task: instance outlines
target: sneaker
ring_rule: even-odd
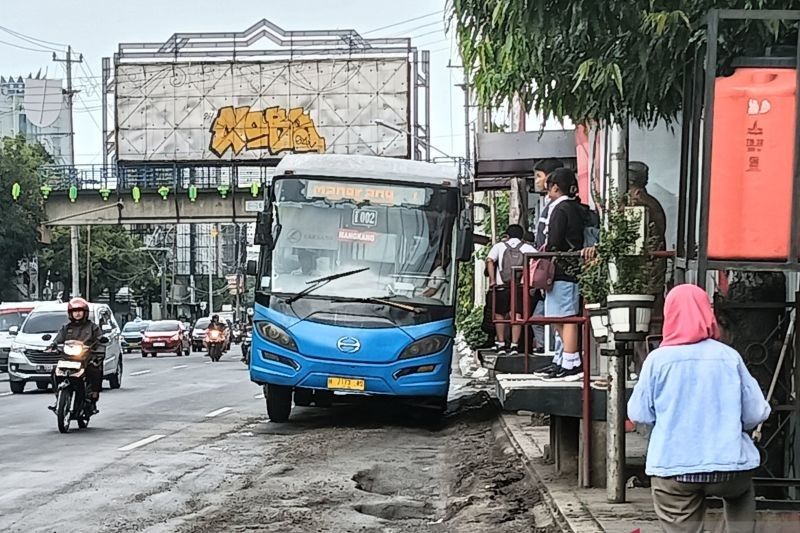
[[[533,376],[539,378],[546,378],[553,375],[561,370],[561,366],[551,363],[550,364],[539,370],[533,373]]]
[[[495,345],[495,351],[498,356],[504,356],[508,355],[508,352],[505,346],[506,345]]]
[[[544,379],[548,379],[554,381],[575,382],[583,379],[583,370],[581,365],[577,367],[572,369],[566,369],[562,368],[551,377]]]
[[[518,347],[514,345],[512,345],[509,350],[508,349],[507,355],[512,356],[518,356],[519,354]]]
[[[533,353],[537,355],[542,355],[546,352],[545,351],[543,347],[538,347],[534,349]]]

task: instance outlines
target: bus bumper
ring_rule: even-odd
[[[268,384],[314,389],[330,390],[329,381],[330,377],[349,378],[364,381],[364,391],[349,389],[344,392],[360,394],[429,397],[447,397],[453,348],[452,341],[444,351],[432,355],[377,364],[324,360],[305,357],[301,354],[279,350],[272,351],[263,347],[253,346],[250,368],[251,381],[261,385]]]

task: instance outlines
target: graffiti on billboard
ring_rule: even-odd
[[[250,106],[233,107],[227,106],[219,109],[210,127],[211,137],[209,148],[217,157],[221,157],[230,149],[234,155],[238,155],[244,150],[265,150],[272,154],[278,154],[285,151],[300,153],[315,152],[324,153],[326,146],[325,138],[321,136],[309,114],[301,107],[286,109],[279,106],[270,107],[263,110],[251,110]]]

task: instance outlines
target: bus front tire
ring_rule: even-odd
[[[265,387],[265,394],[268,418],[273,422],[280,423],[288,421],[291,412],[293,387],[267,384]]]
[[[314,400],[314,392],[312,389],[300,388],[296,388],[294,391],[294,401],[295,405],[303,407],[307,407],[311,405]]]

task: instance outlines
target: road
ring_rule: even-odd
[[[485,393],[462,378],[454,378],[448,415],[437,421],[413,406],[371,400],[324,409],[295,408],[290,424],[273,424],[266,419],[262,390],[250,380],[235,348],[217,364],[197,353],[189,357],[162,356],[156,359],[127,355],[122,389],[104,392],[89,429],[58,434],[54,415],[47,409],[53,393],[33,391],[11,396],[5,374],[0,374],[0,532],[208,532],[231,531],[319,532],[469,532],[554,531],[551,524],[534,524],[541,498],[496,423],[496,409]]]

